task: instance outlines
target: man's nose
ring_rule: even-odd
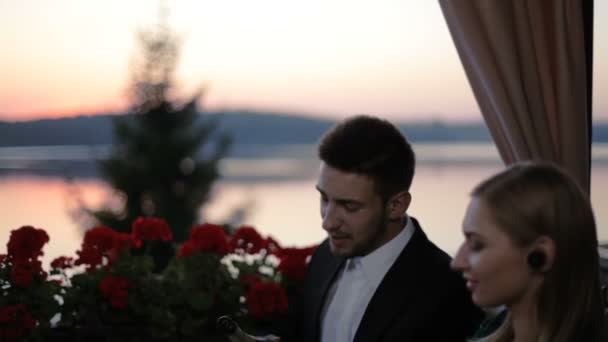
[[[327,231],[331,231],[336,229],[340,227],[340,222],[339,213],[335,205],[331,203],[327,203],[321,210],[322,218],[322,225],[323,229]]]

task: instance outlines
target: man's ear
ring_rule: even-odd
[[[544,273],[548,271],[552,268],[555,258],[556,250],[555,241],[550,237],[546,235],[542,235],[536,239],[530,248],[528,255],[528,263],[533,270]]]
[[[402,191],[395,194],[388,200],[386,209],[389,220],[401,220],[409,207],[411,200],[411,194],[407,191]]]

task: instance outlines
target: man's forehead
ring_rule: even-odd
[[[318,190],[327,195],[346,199],[361,200],[368,198],[371,196],[375,195],[374,187],[374,183],[369,176],[346,172],[327,166],[321,168],[316,187]]]

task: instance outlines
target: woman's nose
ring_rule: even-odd
[[[465,243],[462,243],[453,259],[452,260],[450,264],[451,268],[456,271],[464,271],[467,267],[466,256],[466,252],[467,254]]]

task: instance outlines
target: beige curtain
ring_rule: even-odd
[[[507,164],[522,160],[539,159],[554,161],[573,175],[585,189],[589,192],[590,158],[590,141],[588,103],[588,86],[586,68],[583,12],[581,0],[439,0],[445,18],[478,104],[503,160]]]

